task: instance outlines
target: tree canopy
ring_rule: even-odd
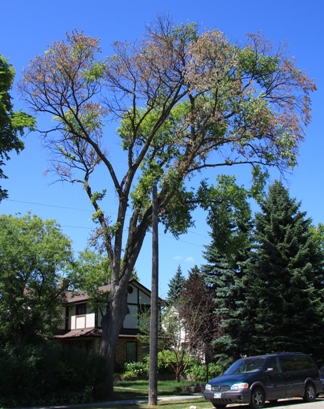
[[[15,217],[11,215],[0,215],[0,326],[1,342],[24,345],[30,342],[37,336],[53,336],[53,331],[58,329],[62,319],[61,307],[64,298],[65,280],[68,272],[71,271],[72,255],[71,241],[62,233],[59,225],[53,220],[43,220],[39,217],[28,214],[22,217]]]
[[[23,134],[26,127],[33,129],[35,125],[35,119],[22,111],[14,111],[13,108],[12,98],[9,92],[11,89],[14,81],[15,71],[12,65],[0,54],[0,178],[7,178],[3,171],[3,167],[10,158],[8,153],[14,149],[18,154],[24,147],[23,141],[20,138]],[[8,196],[8,192],[0,186],[0,201]]]
[[[190,178],[203,169],[246,164],[278,167],[281,171],[295,164],[299,143],[303,140],[305,127],[310,122],[310,93],[316,89],[312,80],[288,58],[285,49],[274,50],[270,42],[259,34],[248,35],[246,43],[242,46],[230,42],[223,33],[215,29],[200,33],[196,24],[175,25],[170,18],[158,18],[155,24],[148,27],[142,39],[134,43],[115,41],[111,56],[100,58],[99,40],[76,30],[67,35],[66,41],[55,41],[44,54],[37,55],[25,70],[19,87],[22,95],[35,113],[49,114],[54,119],[43,132],[44,140],[52,154],[53,165],[52,169],[61,180],[81,184],[94,208],[93,218],[97,223],[97,236],[107,253],[111,268],[111,295],[107,312],[103,324],[103,338],[101,352],[109,358],[110,393],[113,385],[113,358],[119,332],[127,311],[126,300],[127,286],[146,233],[152,222],[152,201],[150,195],[153,184],[157,186],[157,196],[160,222],[175,235],[181,234],[193,223],[190,212],[195,206],[195,193],[190,188]],[[114,220],[106,212],[104,199],[108,194],[117,199],[117,214]],[[117,134],[120,139],[121,151],[116,155],[115,131],[108,124],[118,121]]]

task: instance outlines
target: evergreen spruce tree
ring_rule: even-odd
[[[290,198],[287,190],[281,182],[276,181],[269,189],[268,195],[261,205],[261,212],[255,214],[255,248],[252,253],[254,262],[250,263],[248,277],[249,291],[246,297],[250,302],[254,301],[253,309],[255,332],[252,338],[254,353],[260,353],[280,351],[298,351],[312,354],[319,356],[324,353],[323,284],[323,255],[319,246],[313,238],[311,227],[311,220],[307,218],[305,212],[300,211],[300,204]]]
[[[207,282],[214,288],[214,301],[216,306],[213,313],[220,318],[222,330],[219,333],[219,337],[213,341],[213,347],[219,362],[226,366],[234,360],[239,358],[243,355],[249,355],[250,348],[251,328],[251,321],[249,315],[249,310],[246,306],[244,278],[244,265],[238,259],[236,262],[230,261],[214,247],[211,245],[206,247],[207,251],[203,254],[208,264],[203,265],[201,268],[203,273],[207,274]]]
[[[213,287],[216,306],[214,313],[221,318],[222,331],[219,337],[213,342],[219,361],[225,365],[242,355],[249,354],[249,344],[251,336],[251,321],[249,316],[250,312],[245,303],[245,264],[248,257],[251,245],[251,210],[247,200],[248,192],[242,187],[237,186],[234,178],[224,177],[218,179],[219,183],[213,194],[214,199],[209,202],[209,214],[207,220],[211,228],[211,244],[207,246],[204,255],[207,263],[201,267],[201,271],[205,274],[208,285]]]
[[[169,285],[169,289],[167,295],[167,301],[169,305],[177,305],[180,301],[182,291],[186,280],[182,273],[181,266],[179,265],[175,274],[174,277],[170,280]]]

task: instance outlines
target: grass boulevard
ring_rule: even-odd
[[[201,392],[192,392],[192,388],[197,384],[194,382],[182,381],[177,384],[174,380],[158,381],[158,407],[162,407],[165,409],[169,409],[173,408],[178,409],[187,409],[194,405],[198,409],[211,409],[211,404],[205,401]],[[114,386],[114,392],[113,401],[119,409],[145,409],[153,407],[147,404],[148,396],[148,380],[128,380],[126,381],[117,381]],[[97,404],[89,405],[90,409],[98,409],[112,406],[107,401],[107,406],[105,405]],[[134,404],[130,403],[124,404],[120,401],[138,401]],[[173,399],[166,399],[170,397]]]
[[[189,409],[193,407],[196,409],[212,409],[212,405],[202,397],[202,392],[192,392],[192,390],[197,384],[194,382],[182,381],[177,384],[174,380],[158,381],[158,407],[165,409]],[[147,404],[148,398],[148,380],[127,380],[115,382],[113,399],[104,403],[95,403],[86,405],[87,409],[106,409],[110,408],[123,409],[148,409],[154,407]],[[310,409],[310,405],[319,409],[323,404],[324,398],[324,394],[321,394],[317,401],[313,403],[306,404],[300,399],[283,400],[276,405],[277,409],[294,407],[302,402],[305,409]],[[72,406],[77,409],[77,404]],[[238,409],[239,405],[234,407]],[[126,403],[123,401],[129,401]]]

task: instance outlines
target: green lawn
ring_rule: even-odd
[[[137,396],[141,397],[147,397],[148,391],[148,380],[136,380],[132,381],[119,381],[115,382],[114,387],[114,391],[117,399],[132,399]],[[182,381],[178,383],[173,380],[158,381],[158,396],[162,397],[164,396],[187,395],[193,393],[192,388],[197,384],[194,382]],[[126,394],[130,396],[129,398],[125,398]]]
[[[195,386],[195,383],[182,381],[183,382],[177,383],[174,381],[158,381],[158,398],[174,397],[179,396],[188,396],[192,395],[192,397],[184,400],[162,400],[158,401],[158,407],[163,407],[163,409],[188,409],[192,406],[194,406],[198,409],[208,409],[213,408],[211,404],[205,401],[205,399],[201,397],[202,393],[192,393],[186,388]],[[148,400],[148,380],[136,380],[134,381],[117,381],[114,386],[114,395],[112,400],[118,401],[123,400]],[[146,409],[152,407],[145,403],[140,403],[133,405],[118,405],[118,409]],[[105,408],[105,406],[98,406],[94,404],[90,409],[94,409]]]

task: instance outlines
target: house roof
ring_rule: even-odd
[[[93,328],[89,329],[84,329],[72,330],[62,335],[55,335],[55,338],[65,339],[70,338],[91,337],[100,337],[102,336],[102,332],[101,329]]]
[[[66,298],[66,302],[68,303],[72,303],[84,301],[91,299],[91,296],[85,291],[72,291],[68,290],[65,292]],[[110,291],[110,285],[104,285],[106,286],[101,286],[97,289],[100,289],[98,290],[104,293]]]
[[[65,339],[86,338],[101,338],[102,336],[102,330],[97,328],[93,328],[89,329],[84,329],[72,330],[64,334],[60,335],[55,335],[54,338],[59,339]],[[119,338],[135,338],[137,334],[137,331],[136,333],[132,331],[132,333],[123,333],[123,329],[119,335]]]
[[[90,300],[92,297],[85,291],[74,291],[66,290],[65,294],[66,298],[66,304],[83,302]],[[151,295],[151,291],[136,280],[132,280],[128,283],[138,288],[143,292],[150,296]],[[104,293],[110,291],[110,284],[98,287],[99,291],[100,291]],[[160,302],[162,302],[162,299],[159,299]]]

